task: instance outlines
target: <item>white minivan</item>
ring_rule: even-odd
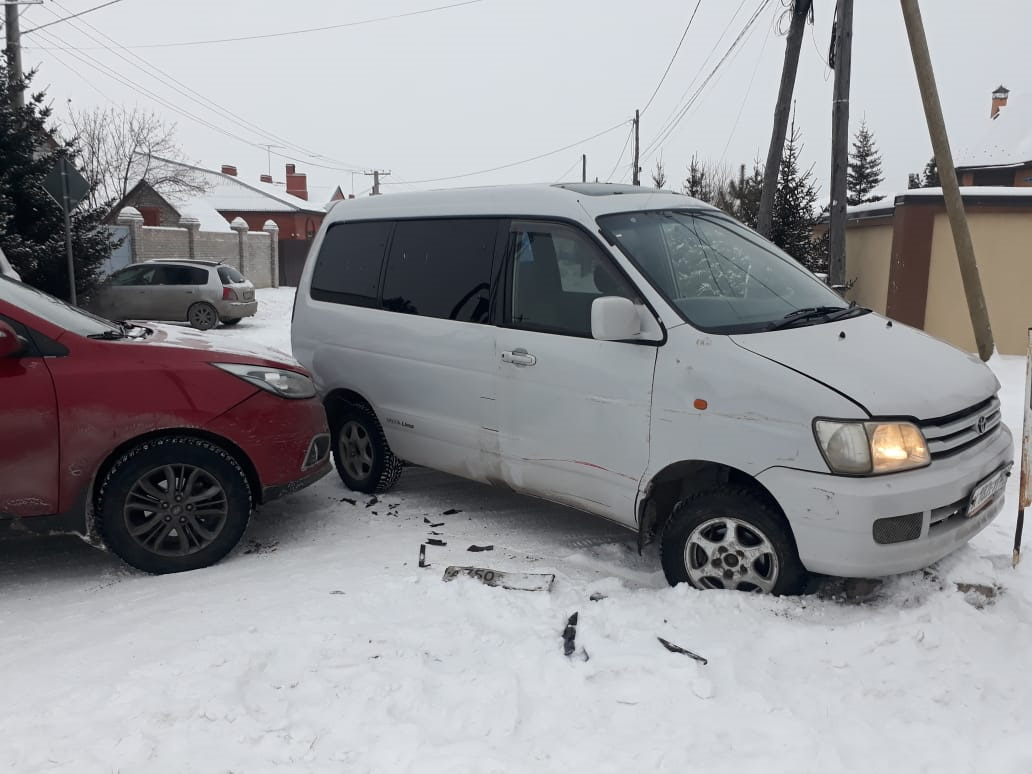
[[[293,354],[312,372],[328,411],[338,472],[349,489],[379,493],[396,482],[403,460],[582,509],[637,530],[639,548],[656,537],[666,578],[696,586],[790,594],[803,589],[807,572],[870,578],[922,568],[962,546],[999,514],[1013,457],[1012,435],[1001,421],[998,380],[979,359],[904,325],[848,303],[779,249],[715,208],[678,194],[629,186],[570,184],[448,190],[341,201],[330,211],[312,246],[297,290],[292,328]]]

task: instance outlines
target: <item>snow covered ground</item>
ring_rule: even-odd
[[[579,513],[411,467],[393,490],[375,503],[344,489],[335,475],[258,513],[238,550],[216,567],[175,576],[147,577],[72,538],[15,538],[0,542],[0,770],[16,772],[477,772],[826,772],[1032,773],[1028,725],[1032,630],[1032,559],[1013,571],[1009,563],[1016,505],[1014,476],[1005,513],[969,546],[929,571],[893,578],[860,602],[846,597],[844,584],[827,581],[815,595],[776,599],[666,586],[654,550],[638,557],[633,534]],[[211,335],[261,342],[289,351],[290,289],[260,291],[260,316]],[[557,575],[552,593],[508,591],[461,578],[445,584],[440,575],[449,563]],[[1001,356],[992,363],[1002,382],[1005,420],[1020,437],[1025,360]],[[563,656],[561,632],[573,611],[579,614],[575,656]],[[658,635],[710,659],[706,666],[661,647]],[[433,534],[448,545],[427,548],[431,568],[418,568],[418,545]],[[957,591],[956,581],[997,588],[995,597]],[[494,544],[491,552],[468,553],[471,544]]]

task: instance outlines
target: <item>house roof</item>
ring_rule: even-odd
[[[207,204],[219,211],[260,212],[306,212],[324,214],[324,207],[288,193],[274,184],[258,182],[252,183],[246,182],[235,176],[186,164],[163,159],[167,163],[190,169],[200,176],[207,190],[202,197]]]
[[[1009,98],[1007,105],[1000,108],[998,116],[994,119],[987,118],[980,132],[973,135],[975,139],[967,144],[957,155],[956,164],[957,168],[1019,166],[1032,160],[1032,93],[1025,92]]]
[[[216,207],[203,195],[195,195],[187,193],[161,194],[182,218],[193,218],[199,221],[201,231],[210,232],[232,232],[228,220],[221,215]]]

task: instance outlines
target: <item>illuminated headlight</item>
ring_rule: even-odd
[[[814,428],[817,441],[831,470],[836,473],[856,475],[890,473],[926,466],[931,462],[926,442],[919,428],[908,422],[860,422],[825,420],[815,420]]]
[[[268,367],[237,364],[213,363],[216,367],[281,397],[291,399],[302,399],[311,398],[317,394],[313,383],[307,376],[292,371]]]

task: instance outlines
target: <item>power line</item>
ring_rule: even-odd
[[[264,139],[274,139],[277,143],[260,143],[261,147],[267,150],[269,145],[279,145],[284,149],[293,151],[307,157],[322,158],[334,165],[327,166],[305,159],[305,165],[340,171],[360,171],[361,167],[347,162],[325,157],[299,145],[286,138],[277,135],[245,119],[211,100],[177,79],[156,67],[139,55],[134,53],[99,29],[87,21],[73,22],[72,27],[94,42],[101,43],[105,49],[128,64],[135,66],[134,62],[111,47],[103,43],[79,25],[85,25],[115,46],[126,51],[128,55],[149,70],[147,74],[163,85],[201,107],[206,108]],[[300,160],[287,155],[274,152],[270,154],[293,161]],[[57,0],[53,3],[63,10],[69,11]]]
[[[752,15],[726,52],[702,82],[690,99],[678,113],[677,117],[650,145],[643,156],[643,160],[653,153],[666,141],[695,104],[707,86],[723,65],[737,49],[739,44],[745,37],[761,14],[770,4],[774,0],[761,0],[759,7]]]
[[[701,4],[701,0],[698,1],[686,26],[678,44],[665,70],[653,92],[649,98],[645,106],[640,112],[644,114],[652,102],[666,78],[679,52],[699,8]]]
[[[613,176],[618,169],[632,137],[633,137],[634,129],[633,124],[629,132],[615,164],[612,170],[606,178],[607,182],[611,181]]]
[[[294,30],[228,38],[199,40],[191,41],[134,45],[126,47],[136,49],[181,47],[238,42],[306,34],[359,26],[422,15],[485,2],[485,0],[463,0],[463,1],[435,7],[351,22]]]
[[[479,175],[510,168],[531,162],[557,154],[598,138],[624,126],[628,123],[623,121],[600,132],[564,146],[529,158],[482,170],[454,175],[435,178],[407,181],[397,181],[409,184],[420,184],[441,182]]]
[[[722,152],[719,163],[723,164],[728,149],[738,128],[744,108],[748,101],[755,79],[757,73],[764,54],[766,45],[771,36],[769,30],[768,33],[764,38],[748,85],[739,108],[734,124]]]
[[[575,167],[581,163],[582,159],[578,157],[571,166],[566,169],[559,177],[555,182],[563,182],[566,177]]]
[[[109,0],[109,1],[80,12],[74,13],[66,17],[54,20],[22,32],[23,36],[44,28],[79,17],[92,12],[113,5],[123,0]]]

